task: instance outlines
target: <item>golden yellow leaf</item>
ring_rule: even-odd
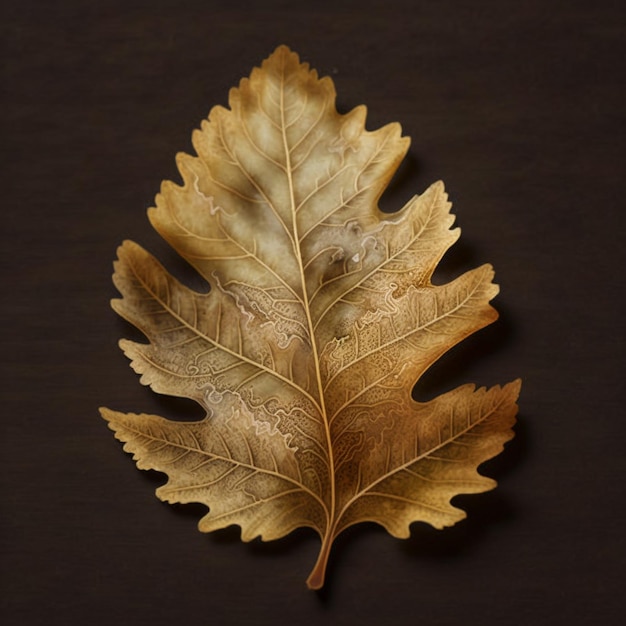
[[[443,254],[459,236],[442,183],[436,183],[395,214],[382,214],[376,203],[410,145],[396,122],[373,132],[365,131],[365,107],[358,107],[343,116],[335,110],[335,87],[282,45],[229,95],[230,110],[216,106],[192,137],[197,156],[177,155],[183,187],[165,181],[148,218],[159,234],[211,284],[209,294],[198,293],[179,283],[147,252],[129,240],[120,247],[113,280],[124,298],[112,301],[113,309],[143,332],[150,343],[120,342],[142,382],[159,393],[194,399],[207,411],[205,420],[181,423],[153,415],[126,414],[102,408],[100,412],[141,468],[167,473],[169,480],[156,494],[167,502],[201,502],[210,508],[198,525],[202,532],[239,524],[243,541],[279,539],[299,527],[312,527],[322,539],[320,554],[307,583],[312,588],[321,588],[330,547],[339,533],[358,522],[375,521],[397,537],[408,537],[410,523],[421,520],[441,529],[466,516],[449,502],[456,494],[489,491],[496,482],[477,473],[477,466],[498,453],[511,436],[520,381],[487,390],[465,385],[422,404],[411,399],[412,387],[428,367],[449,348],[498,317],[489,302],[497,293],[488,264],[437,287],[430,278]]]

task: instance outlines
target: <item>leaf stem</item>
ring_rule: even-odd
[[[320,551],[316,562],[306,582],[309,589],[314,590],[318,590],[322,588],[324,584],[327,565],[331,547],[333,540],[333,534],[331,529],[323,538]]]

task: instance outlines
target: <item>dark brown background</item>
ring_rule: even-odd
[[[623,607],[624,497],[623,271],[624,267],[623,15],[619,1],[412,1],[300,3],[264,0],[109,2],[7,0],[2,11],[2,266],[1,571],[3,624],[352,624],[489,625],[617,624]],[[488,385],[524,378],[518,436],[484,471],[500,480],[497,491],[458,499],[470,518],[442,533],[415,523],[411,539],[399,542],[374,525],[352,529],[336,545],[325,592],[309,593],[303,584],[318,550],[318,539],[306,530],[273,544],[241,544],[235,530],[204,536],[195,530],[200,508],[162,505],[152,493],[163,477],[137,471],[97,414],[97,407],[197,415],[186,403],[160,399],[140,385],[115,343],[132,332],[108,307],[115,294],[110,278],[116,246],[125,238],[135,239],[181,270],[144,217],[163,178],[177,179],[174,153],[191,150],[190,134],[214,104],[226,104],[227,91],[282,42],[288,44],[322,73],[335,79],[342,111],[364,102],[369,108],[368,129],[397,119],[414,143],[383,204],[394,209],[438,178],[445,179],[464,235],[442,264],[442,279],[486,261],[494,264],[502,291],[496,302],[502,319],[455,350],[427,376],[420,392],[425,397],[469,380]]]

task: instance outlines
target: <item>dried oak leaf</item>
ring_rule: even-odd
[[[411,522],[422,521],[439,528],[454,524],[466,515],[449,502],[456,494],[481,492],[494,488],[496,482],[477,473],[478,465],[499,453],[512,432],[520,381],[487,389],[467,384],[423,404],[412,399],[411,390],[424,371],[449,348],[498,317],[488,302],[498,293],[487,264],[438,287],[430,283],[434,268],[458,235],[442,183],[436,183],[394,215],[381,213],[376,203],[410,145],[396,122],[370,133],[364,129],[366,110],[363,105],[342,116],[335,109],[335,87],[282,45],[229,95],[230,110],[216,106],[192,138],[197,157],[179,153],[177,160],[184,186],[165,181],[148,218],[159,234],[211,284],[210,293],[198,293],[179,283],[147,252],[129,240],[120,247],[113,280],[124,298],[112,301],[113,309],[145,333],[150,343],[119,342],[144,384],[160,393],[194,399],[207,411],[205,419],[195,422],[172,421],[155,415],[121,413],[104,408],[100,412],[141,468],[165,472],[170,480],[156,491],[159,498],[172,503],[200,502],[211,508],[198,524],[202,532],[239,524],[243,541],[279,539],[299,527],[311,527],[321,536],[320,555],[307,582],[310,588],[321,588],[331,543],[345,528],[363,521],[375,521],[396,537],[407,538]]]

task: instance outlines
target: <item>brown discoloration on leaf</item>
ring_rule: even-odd
[[[156,494],[168,502],[202,502],[211,510],[199,521],[202,532],[239,524],[243,540],[280,538],[301,525],[315,529],[322,539],[321,553],[307,584],[321,588],[331,543],[344,528],[365,521],[375,521],[397,537],[408,537],[410,523],[421,520],[441,529],[465,517],[450,501],[456,494],[489,491],[496,483],[476,472],[478,465],[497,454],[511,436],[520,381],[486,390],[468,384],[423,404],[411,399],[412,386],[435,360],[464,338],[498,318],[489,301],[497,294],[490,265],[481,266],[440,287],[431,284],[431,275],[444,252],[459,236],[442,183],[436,183],[395,214],[381,214],[376,203],[410,145],[395,123],[370,133],[364,129],[365,107],[358,107],[344,116],[336,112],[333,81],[320,78],[285,47],[281,47],[230,94],[230,109],[215,107],[192,140],[198,156],[178,155],[183,187],[166,181],[149,216],[154,228],[212,285],[209,294],[196,293],[175,280],[151,255],[130,241],[120,247],[113,279],[123,298],[113,301],[113,309],[144,332],[150,343],[120,342],[142,382],[160,393],[194,399],[206,409],[206,419],[187,423],[102,409],[102,414],[142,469],[155,469],[170,476]]]

